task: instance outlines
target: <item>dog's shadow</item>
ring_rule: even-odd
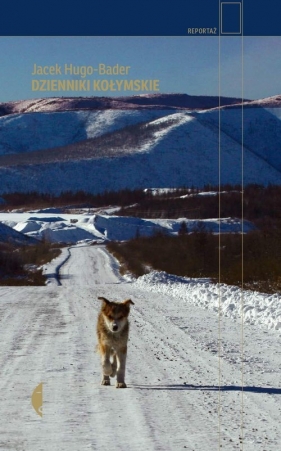
[[[176,390],[199,391],[212,392],[216,391],[227,392],[238,392],[263,393],[273,395],[281,395],[281,388],[268,387],[248,386],[222,385],[223,386],[213,385],[204,385],[182,384],[166,384],[162,385],[146,384],[130,384],[131,388],[142,390],[160,390],[164,391],[169,390]]]

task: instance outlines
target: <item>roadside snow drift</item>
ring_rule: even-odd
[[[281,295],[277,294],[270,295],[248,290],[242,290],[238,287],[222,284],[214,284],[207,280],[179,277],[162,272],[151,271],[150,273],[138,278],[134,283],[137,287],[146,289],[152,292],[162,293],[170,296],[174,298],[180,298],[196,306],[218,312],[224,316],[237,321],[243,319],[243,323],[247,325],[250,324],[276,330],[281,330]]]

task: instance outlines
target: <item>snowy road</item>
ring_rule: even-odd
[[[280,379],[281,351],[280,333],[251,326],[245,327],[243,340],[241,325],[227,318],[220,320],[220,333],[217,313],[193,306],[184,300],[143,289],[119,277],[116,263],[101,245],[70,248],[71,255],[61,270],[61,286],[50,285],[46,287],[0,287],[0,313],[1,329],[0,356],[1,362],[0,451],[81,451],[85,450],[140,451],[172,450],[207,451],[219,450],[274,451],[281,448],[281,383]],[[127,367],[127,389],[121,390],[100,385],[100,358],[94,351],[96,343],[95,327],[99,306],[98,295],[114,300],[121,300],[131,297],[135,304],[131,310],[131,329]],[[43,381],[43,417],[38,416],[31,406],[31,395],[35,387]]]

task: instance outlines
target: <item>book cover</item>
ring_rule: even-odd
[[[275,451],[280,446],[280,263],[281,257],[279,217],[281,192],[280,151],[280,53],[281,36],[277,1],[191,1],[157,2],[150,6],[144,0],[137,6],[127,2],[96,5],[86,2],[74,11],[64,1],[39,11],[37,3],[5,5],[1,19],[0,58],[0,295],[1,424],[0,451],[102,450],[222,450]]]

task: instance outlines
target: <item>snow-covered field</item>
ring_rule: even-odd
[[[61,257],[46,268],[50,277],[47,287],[1,287],[0,317],[1,401],[0,449],[4,451],[81,451],[85,450],[112,451],[175,450],[206,451],[217,450],[277,451],[281,447],[280,402],[281,387],[280,372],[281,337],[279,327],[269,331],[267,324],[242,322],[242,318],[227,317],[223,308],[219,311],[209,307],[217,307],[220,295],[223,305],[227,305],[224,296],[239,307],[242,303],[242,294],[216,286],[211,290],[208,281],[179,279],[162,273],[154,273],[137,280],[120,278],[116,261],[108,254],[103,245],[77,245],[65,250]],[[131,327],[126,375],[127,389],[121,390],[100,385],[100,358],[94,351],[96,342],[95,325],[99,308],[98,296],[104,296],[112,300],[122,300],[130,297],[135,303],[131,310]],[[31,406],[31,395],[36,386],[43,381],[43,417],[38,416]],[[278,312],[278,300],[273,299],[264,306]],[[52,276],[60,266],[61,286]],[[260,313],[262,298],[252,292],[252,304],[257,298]]]

